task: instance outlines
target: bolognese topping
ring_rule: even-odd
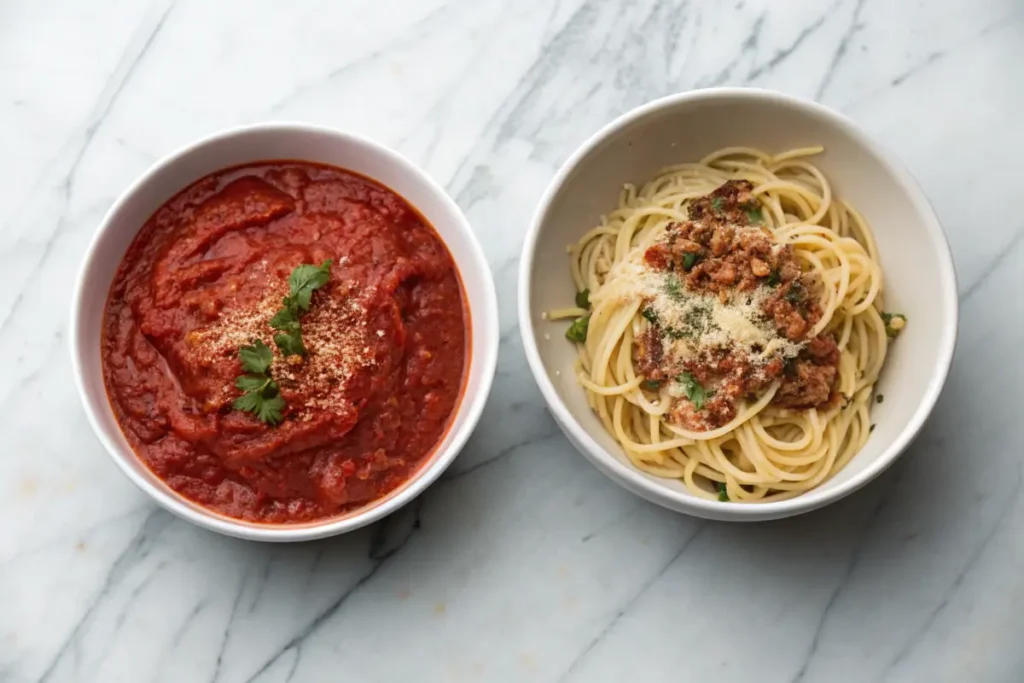
[[[834,338],[827,332],[811,335],[822,314],[818,301],[822,284],[815,275],[801,271],[792,247],[776,242],[771,231],[761,224],[761,208],[748,181],[729,181],[708,195],[691,202],[688,221],[669,223],[663,236],[644,252],[641,264],[631,263],[636,272],[644,322],[638,333],[637,364],[646,381],[656,382],[672,399],[671,420],[688,429],[702,432],[719,427],[736,417],[739,400],[755,398],[775,383],[779,384],[771,403],[786,408],[812,408],[830,404],[836,397],[839,351]]]

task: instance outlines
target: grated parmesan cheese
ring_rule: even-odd
[[[629,256],[613,268],[608,280],[616,285],[604,288],[594,299],[599,300],[617,296],[623,302],[642,301],[641,313],[648,322],[637,322],[633,333],[638,336],[648,324],[656,322],[666,333],[662,339],[662,356],[670,365],[677,365],[699,357],[707,351],[723,348],[744,352],[755,365],[762,365],[781,355],[784,359],[796,357],[805,344],[789,341],[764,314],[763,305],[772,292],[764,286],[748,291],[735,291],[725,295],[691,291],[677,273],[651,268],[644,259],[646,246],[634,250]]]
[[[270,347],[274,355],[271,371],[291,409],[297,412],[299,419],[308,420],[313,410],[346,411],[352,409],[347,388],[357,373],[375,366],[374,350],[369,344],[368,313],[352,282],[332,282],[314,294],[314,304],[301,320],[302,336],[309,355],[284,358],[273,340],[275,332],[268,322],[281,307],[283,297],[289,292],[285,279],[273,279],[267,284],[264,296],[253,304],[226,308],[209,325],[190,331],[186,336],[187,351],[198,367],[210,367],[237,357],[240,348],[258,338]],[[223,388],[216,402],[227,403],[238,394],[232,379]],[[384,338],[385,330],[378,329],[375,336]]]

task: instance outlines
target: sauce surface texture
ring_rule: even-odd
[[[102,357],[106,386],[114,412],[133,449],[155,474],[181,495],[227,516],[262,523],[306,522],[337,515],[369,504],[408,481],[442,439],[461,394],[469,340],[460,281],[451,255],[428,223],[400,196],[371,180],[337,168],[301,162],[267,162],[224,171],[203,178],[172,198],[149,219],[130,247],[115,276],[105,312]],[[238,349],[258,338],[275,351],[271,372],[286,403],[282,424],[272,426],[231,406],[240,393],[234,382],[241,373]],[[313,293],[310,310],[301,317],[302,333],[308,356],[284,358],[275,346],[269,322],[289,292],[288,276],[299,264],[319,264],[328,259],[333,261],[329,282]]]

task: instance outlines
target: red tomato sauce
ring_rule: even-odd
[[[340,168],[282,160],[229,169],[200,179],[166,203],[147,221],[127,251],[113,282],[105,312],[102,357],[106,387],[115,415],[136,453],[156,475],[184,497],[226,516],[262,523],[306,522],[339,515],[374,502],[408,481],[443,438],[460,398],[469,349],[468,315],[455,263],[432,227],[402,197],[373,181]],[[269,321],[289,291],[288,276],[299,264],[318,264],[331,258],[330,280],[313,294],[309,310],[300,320],[308,356],[281,357]],[[270,372],[286,404],[280,425],[271,425],[231,406],[241,393],[234,381],[243,373],[237,351],[257,338],[275,351]]]

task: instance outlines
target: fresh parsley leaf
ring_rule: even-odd
[[[575,301],[576,305],[580,308],[589,309],[590,307],[589,295],[590,293],[589,289],[584,289],[576,294]]]
[[[291,293],[285,300],[285,307],[295,309],[295,313],[309,311],[312,293],[329,281],[332,262],[329,258],[319,266],[304,264],[297,266],[291,274],[288,281]]]
[[[254,411],[258,419],[268,424],[275,425],[279,424],[283,419],[282,412],[286,405],[284,399],[279,395],[272,396],[274,397],[262,399],[257,409]]]
[[[273,354],[270,348],[264,344],[261,340],[254,340],[251,345],[240,347],[239,356],[244,371],[248,373],[257,374],[263,374],[267,372],[273,360]]]
[[[645,379],[640,385],[645,389],[651,391],[658,391],[661,386],[661,381],[657,380],[649,379]]]
[[[892,339],[896,338],[902,331],[905,328],[907,320],[906,316],[900,313],[893,313],[883,312],[881,315],[887,336]]]
[[[266,376],[260,390],[253,390],[243,394],[233,402],[232,407],[237,410],[253,413],[260,421],[268,424],[275,425],[281,422],[283,418],[283,411],[286,405],[285,401],[280,395],[276,384]],[[236,383],[240,384],[244,377],[240,377]]]
[[[702,410],[706,400],[710,395],[690,372],[685,371],[677,378],[680,383],[686,396],[693,404],[696,410]]]
[[[277,346],[285,357],[295,355],[305,356],[308,353],[302,339],[301,330],[297,327],[293,332],[285,333],[281,333],[274,335],[274,341]]]
[[[590,316],[586,315],[579,318],[572,323],[566,332],[566,337],[571,340],[582,344],[586,341]]]
[[[648,307],[643,309],[641,313],[643,317],[647,320],[653,325],[659,325],[659,319],[657,313],[651,308]]]
[[[263,374],[258,375],[252,374],[247,374],[236,378],[235,387],[244,392],[258,392],[263,390],[272,380],[267,376]]]
[[[729,502],[730,499],[727,492],[727,487],[725,483],[721,482],[716,482],[715,486],[718,492],[718,500],[722,502]]]
[[[273,329],[281,330],[291,332],[296,331],[300,328],[299,317],[293,309],[286,307],[277,312],[271,319],[269,323]]]
[[[711,203],[712,209],[716,212],[721,212],[724,207],[724,199],[721,197],[714,197],[711,199]]]
[[[325,260],[320,266],[301,264],[294,269],[289,277],[290,294],[283,299],[283,308],[272,317],[269,324],[273,329],[281,331],[274,336],[274,341],[284,356],[300,355],[305,357],[308,352],[302,338],[300,316],[310,308],[312,293],[327,283],[330,277],[331,260]]]
[[[748,209],[744,210],[748,220],[752,224],[761,224],[763,221],[763,216],[761,208],[757,207],[759,208]]]
[[[282,421],[286,403],[270,373],[273,357],[273,351],[260,340],[254,340],[251,345],[240,347],[239,356],[245,374],[236,378],[235,386],[244,393],[231,404],[234,409],[251,413],[264,423],[276,425]],[[327,283],[330,277],[331,260],[326,260],[319,266],[304,264],[296,267],[290,275],[288,281],[290,292],[283,300],[283,308],[274,315],[269,322],[272,328],[280,332],[274,336],[274,342],[284,356],[300,355],[305,356],[307,352],[302,339],[300,318],[302,313],[309,310],[312,293]]]
[[[257,392],[249,392],[243,394],[233,401],[232,407],[237,410],[256,413],[263,399],[261,395]]]
[[[685,271],[689,271],[700,259],[700,255],[695,252],[685,252],[683,259],[683,266]]]
[[[764,283],[769,286],[774,287],[779,285],[781,281],[781,277],[779,269],[775,268],[771,272]]]
[[[241,395],[232,403],[232,407],[237,410],[253,413],[258,419],[267,424],[275,425],[281,422],[283,418],[283,410],[287,404],[280,395],[277,385],[268,375],[244,375],[236,378],[236,387],[246,392]]]

